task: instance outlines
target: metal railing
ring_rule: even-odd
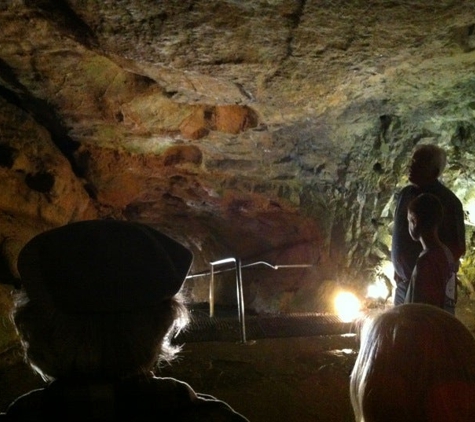
[[[243,294],[242,273],[242,267],[240,259],[232,258],[226,258],[221,260],[210,262],[211,270],[210,275],[211,273],[209,292],[209,297],[210,317],[214,317],[214,291],[215,285],[214,276],[215,272],[214,270],[215,266],[222,265],[227,263],[234,262],[234,266],[236,274],[236,287],[238,311],[238,315],[240,326],[241,340],[242,344],[246,342],[245,312],[244,298]]]
[[[221,273],[234,270],[236,273],[236,287],[238,311],[238,315],[240,326],[241,343],[246,343],[245,309],[242,278],[242,269],[252,267],[252,266],[263,265],[276,270],[284,268],[303,268],[312,267],[312,264],[296,264],[274,265],[264,261],[258,261],[243,265],[242,264],[239,258],[230,257],[215,261],[210,262],[210,271],[187,276],[186,278],[193,278],[210,275],[209,296],[209,311],[210,317],[214,317],[215,299],[214,291],[215,289],[215,274]],[[234,264],[233,268],[229,268],[219,271],[215,271],[215,267],[230,263]]]

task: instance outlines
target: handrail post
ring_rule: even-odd
[[[241,342],[246,344],[245,307],[243,289],[242,268],[245,268],[257,265],[264,265],[276,270],[282,268],[297,268],[312,267],[312,264],[277,265],[273,265],[263,261],[259,261],[244,265],[242,265],[241,260],[238,258],[231,257],[215,261],[209,263],[211,268],[210,274],[209,297],[209,311],[210,317],[214,317],[215,311],[215,273],[218,273],[230,270],[228,269],[216,272],[214,266],[229,263],[234,263],[234,269],[236,273],[236,289],[238,309],[238,315],[240,326]],[[204,273],[186,277],[188,278],[206,275],[208,273]]]
[[[236,286],[238,309],[238,316],[240,324],[241,340],[244,344],[246,342],[245,321],[244,299],[243,294],[243,286],[242,279],[241,262],[240,260],[232,257],[233,258],[226,258],[218,261],[210,262],[211,270],[210,288],[209,292],[210,306],[210,317],[214,316],[214,266],[233,262],[235,267],[236,277]]]
[[[245,316],[245,308],[243,290],[242,275],[241,260],[237,258],[236,265],[236,278],[237,296],[239,317],[241,337],[241,342],[246,344],[246,339]]]
[[[210,317],[214,317],[214,288],[215,284],[214,277],[214,266],[212,262],[211,265],[211,274],[209,290],[209,311]]]

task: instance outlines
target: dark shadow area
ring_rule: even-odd
[[[79,143],[71,138],[68,134],[68,129],[63,124],[53,105],[43,99],[35,97],[18,79],[13,69],[4,61],[0,58],[0,78],[4,80],[13,89],[9,89],[0,85],[0,97],[4,98],[7,102],[19,108],[28,114],[40,125],[44,127],[49,131],[52,141],[69,161],[76,175],[81,176],[80,171],[75,162],[73,154],[79,148]]]

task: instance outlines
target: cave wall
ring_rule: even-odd
[[[210,262],[234,255],[246,263],[262,260],[275,264],[312,264],[310,268],[283,269],[253,268],[243,272],[247,306],[259,312],[328,311],[328,296],[336,286],[349,286],[362,293],[389,254],[394,192],[406,183],[405,166],[415,144],[431,141],[447,149],[450,162],[443,179],[467,206],[473,197],[474,127],[475,5],[470,1],[411,2],[369,1],[274,1],[270,2],[140,1],[28,1],[7,1],[0,5],[0,218],[2,303],[7,303],[16,275],[16,257],[22,245],[38,231],[88,218],[115,218],[146,222],[188,245],[196,255],[192,273],[207,272]],[[465,294],[472,295],[474,280],[472,225],[467,224],[468,251],[462,266],[461,277]],[[218,300],[229,305],[236,299],[232,273],[218,279]],[[191,278],[186,286],[193,301],[207,301],[208,277]]]

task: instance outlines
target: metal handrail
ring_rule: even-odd
[[[226,258],[221,260],[210,262],[211,270],[211,274],[209,296],[210,313],[210,317],[214,317],[214,268],[216,265],[220,265],[232,262],[234,262],[235,266],[236,274],[236,288],[237,294],[238,312],[238,316],[240,324],[241,342],[246,344],[246,336],[245,317],[244,302],[243,293],[241,263],[240,259],[232,258]]]
[[[294,264],[274,265],[264,261],[257,261],[249,264],[241,265],[241,268],[246,268],[257,265],[264,265],[273,269],[276,270],[284,268],[299,268],[312,267],[314,264]],[[204,271],[199,273],[189,275],[185,278],[190,279],[204,276],[211,275],[211,271]],[[218,271],[214,271],[214,274],[218,274],[234,270],[234,267]],[[220,261],[224,261],[231,258],[227,258]],[[218,260],[214,262],[219,262]],[[226,261],[229,262],[231,261]]]
[[[241,260],[238,258],[230,257],[215,261],[209,262],[211,269],[209,272],[204,272],[187,276],[186,279],[209,275],[211,276],[209,290],[209,307],[210,317],[214,317],[214,288],[215,286],[214,275],[228,271],[235,270],[236,274],[236,289],[237,293],[238,315],[240,326],[241,342],[246,343],[245,311],[244,302],[242,276],[242,268],[246,268],[258,265],[264,265],[273,269],[276,270],[283,268],[301,268],[312,267],[314,264],[295,264],[273,265],[265,261],[258,261],[244,265],[241,264]],[[234,263],[234,267],[215,272],[215,266],[224,265],[222,264]]]
[[[298,268],[311,267],[314,265],[312,264],[291,264],[277,265],[273,265],[267,262],[263,261],[256,261],[256,262],[248,264],[242,266],[242,268],[245,268],[250,267],[256,265],[264,265],[269,267],[275,270],[283,268]]]

